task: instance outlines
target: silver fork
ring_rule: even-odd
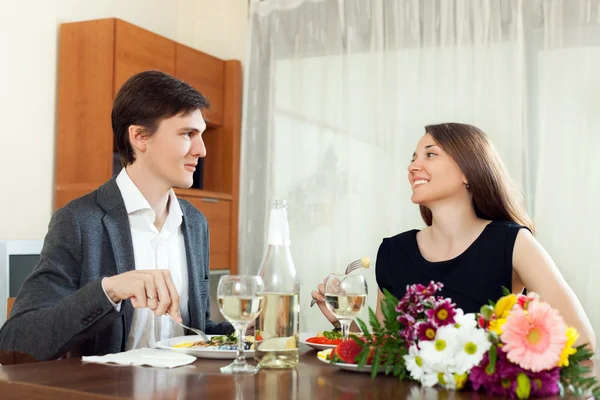
[[[179,322],[168,313],[165,313],[165,314],[176,322],[182,327],[191,331],[202,337],[202,339],[206,342],[208,342],[210,340],[206,334],[200,330],[193,328],[187,326]]]
[[[346,275],[357,269],[363,268],[369,268],[370,263],[367,258],[366,263],[363,263],[363,259],[359,259],[352,262],[346,267],[345,273]],[[313,298],[311,301],[310,307],[314,306],[317,302],[317,300]]]

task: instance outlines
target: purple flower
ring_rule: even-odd
[[[421,293],[425,293],[427,287],[421,284],[414,284],[408,289],[412,292],[417,294]]]
[[[401,313],[397,318],[398,322],[402,325],[406,327],[411,326],[415,323],[415,318],[409,314],[407,313]]]
[[[497,358],[495,371],[491,375],[486,369],[489,363],[489,352],[485,354],[479,365],[472,368],[468,379],[472,383],[474,390],[483,390],[488,394],[514,398],[516,395],[517,377],[519,373],[526,373],[532,380],[532,394],[541,393],[543,389],[548,391],[542,393],[550,393],[553,387],[550,382],[552,374],[548,374],[548,376],[540,376],[542,373],[535,374],[539,381],[539,385],[535,389],[539,388],[540,392],[534,392],[532,373],[523,369],[517,365],[512,363],[507,359],[506,354],[499,346],[497,349]],[[558,374],[556,374],[556,379],[554,383],[557,389]],[[552,371],[543,371],[548,373]]]
[[[436,303],[434,308],[429,310],[425,312],[428,318],[432,321],[438,326],[443,326],[455,323],[454,317],[456,316],[456,312],[453,304],[450,299],[443,299],[445,300]]]
[[[429,341],[435,339],[436,331],[437,333],[437,328],[434,324],[429,321],[422,321],[415,324],[416,336],[419,341]]]
[[[527,374],[531,381],[531,395],[540,397],[547,396],[553,396],[559,394],[559,388],[558,384],[560,376],[560,367],[554,367],[556,368],[535,373],[528,371]]]
[[[424,327],[420,335],[417,330],[419,323],[427,323],[432,326],[434,335],[437,327],[451,323],[454,323],[454,317],[456,313],[450,299],[444,303],[443,299],[436,301],[436,294],[444,285],[431,281],[427,286],[420,284],[407,285],[405,294],[396,305],[397,319],[400,325],[400,329],[398,335],[410,345],[421,338],[421,340],[431,340],[431,338],[425,339],[427,335],[431,336],[431,331]],[[428,311],[436,309],[438,302],[440,306],[437,310],[436,319],[427,315]]]
[[[415,315],[423,314],[425,309],[424,310],[424,305],[421,303],[416,303],[418,304],[414,304],[411,308],[411,310]]]
[[[403,313],[407,311],[408,309],[408,301],[405,301],[404,297],[398,304],[396,307],[396,312],[401,313]]]
[[[473,386],[474,390],[478,390],[482,389],[487,390],[492,386],[498,383],[500,377],[495,373],[490,374],[486,369],[489,363],[489,353],[485,353],[479,365],[473,367],[470,372],[469,380]]]
[[[404,313],[398,316],[397,319],[400,324],[400,330],[398,334],[406,341],[411,342],[415,340],[415,325],[416,321],[410,314]]]
[[[415,284],[407,286],[405,295],[402,300],[406,300],[409,303],[418,303],[429,297],[433,296],[437,292],[443,287],[443,283],[437,283],[432,281],[426,286],[419,284]]]

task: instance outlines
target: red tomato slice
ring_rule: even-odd
[[[306,342],[317,344],[328,345],[337,345],[341,343],[343,339],[329,339],[325,337],[314,337],[306,339]]]

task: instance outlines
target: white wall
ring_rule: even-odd
[[[220,58],[244,60],[246,51],[248,2],[244,0],[9,0],[1,0],[0,6],[0,239],[43,239],[53,210],[55,155],[58,37],[59,23],[103,18],[116,17]]]

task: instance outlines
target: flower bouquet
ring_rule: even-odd
[[[372,309],[369,310],[371,333],[363,321],[356,320],[364,334],[360,337],[353,336],[333,350],[329,358],[331,362],[357,363],[359,369],[370,364],[373,379],[381,372],[397,376],[400,380],[410,379],[428,387],[439,385],[447,389],[461,389],[468,386],[488,394],[524,399],[534,396],[563,395],[569,393],[580,395],[587,391],[596,397],[600,396],[600,387],[596,379],[590,376],[590,368],[582,363],[594,354],[585,346],[573,347],[579,335],[574,328],[567,326],[558,311],[539,299],[538,294],[516,295],[505,290],[504,297],[481,308],[479,314],[465,314],[448,299],[435,295],[444,285],[432,282],[426,286],[420,284],[409,286],[403,298],[399,300],[385,290],[382,305],[384,320],[381,324]]]

